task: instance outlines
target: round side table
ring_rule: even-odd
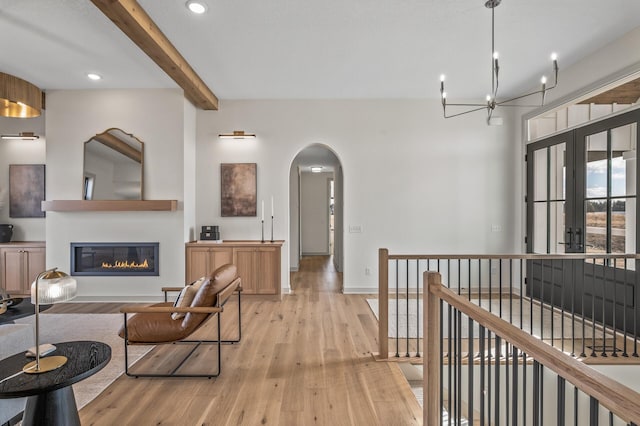
[[[4,377],[0,377],[0,399],[7,398],[28,397],[23,418],[23,425],[27,426],[36,425],[80,425],[80,421],[73,391],[71,385],[93,375],[107,365],[111,358],[111,347],[104,343],[95,341],[74,341],[70,342],[55,343],[56,350],[49,355],[62,355],[68,358],[67,362],[62,367],[48,372],[37,374],[31,374],[21,373],[23,366],[31,360],[22,352],[0,361],[0,370]],[[15,377],[3,380],[17,373]]]

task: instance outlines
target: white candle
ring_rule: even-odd
[[[261,203],[261,220],[264,221],[264,200],[262,200]]]
[[[274,198],[272,194],[271,199],[271,215],[273,218],[274,214]]]

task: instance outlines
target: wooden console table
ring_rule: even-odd
[[[210,273],[223,264],[232,263],[238,267],[238,274],[242,280],[243,294],[280,295],[281,289],[281,248],[284,241],[265,242],[244,240],[226,240],[221,243],[203,242],[192,242],[186,243],[186,283],[190,283],[205,275]]]

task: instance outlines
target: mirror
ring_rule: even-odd
[[[144,143],[134,136],[116,128],[110,128],[104,132],[96,135],[84,144],[83,200],[143,200],[143,163]]]

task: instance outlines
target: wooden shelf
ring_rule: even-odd
[[[52,200],[50,201],[42,201],[41,207],[43,211],[73,212],[74,211],[173,211],[177,210],[177,200]]]

